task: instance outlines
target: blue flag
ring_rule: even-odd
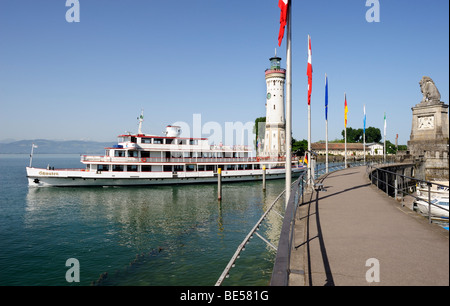
[[[327,121],[328,119],[327,115],[328,113],[328,85],[327,74],[326,76],[325,93],[325,117]]]

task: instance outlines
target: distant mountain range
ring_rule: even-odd
[[[34,151],[37,154],[104,154],[104,147],[109,147],[117,143],[112,142],[79,141],[75,140],[67,141],[62,141],[39,139],[27,140],[15,141],[7,143],[0,143],[0,154],[22,154],[31,152],[31,147],[33,143],[38,146]]]

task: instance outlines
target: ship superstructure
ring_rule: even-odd
[[[139,123],[139,132],[135,134],[127,134],[119,135],[117,144],[106,148],[103,156],[81,155],[81,163],[85,165],[85,169],[45,169],[30,167],[26,167],[29,186],[41,187],[48,186],[119,186],[199,183],[208,183],[217,182],[218,169],[221,168],[222,181],[244,181],[261,180],[265,166],[267,179],[285,178],[285,157],[252,157],[252,148],[241,145],[228,146],[222,145],[210,145],[207,138],[180,138],[181,130],[179,126],[168,125],[163,136],[143,134],[141,129],[143,118],[142,114]],[[305,167],[295,161],[292,165],[293,176],[297,176]]]

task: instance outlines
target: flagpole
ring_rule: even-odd
[[[345,161],[344,165],[345,163],[345,168],[347,168],[347,137],[346,124],[347,126],[346,118],[347,114],[345,112],[345,129],[344,127],[345,135]],[[345,101],[346,103],[346,93],[344,93]]]
[[[326,173],[330,172],[329,171],[328,165],[329,161],[328,156],[328,115],[327,117],[328,109],[328,88],[327,75],[325,72],[325,77],[326,93],[326,97],[325,95],[326,101],[325,109],[326,115],[325,117],[326,121],[325,120],[326,125],[325,127],[326,133]]]
[[[364,166],[366,163],[366,153],[365,136],[366,121],[366,117],[365,104],[364,106],[364,121],[363,138],[363,146],[364,162]]]
[[[33,152],[35,147],[34,143],[32,143],[32,147],[30,155],[30,162],[29,166],[31,169],[32,164]]]
[[[383,154],[384,156],[384,162],[386,162],[386,111],[384,114],[384,152],[383,150],[384,154]]]
[[[313,188],[312,166],[311,145],[311,109],[310,100],[308,100],[308,162],[307,177],[308,181],[307,185],[311,188]],[[308,60],[309,62],[311,60],[310,55],[311,57],[310,48],[310,35],[308,35]],[[308,91],[312,90],[308,86]],[[310,87],[309,81],[308,79],[308,83]],[[313,75],[309,76],[307,77],[313,77],[311,76]],[[310,97],[307,98],[310,99]]]
[[[347,168],[347,135],[346,126],[344,130],[345,130],[345,168]]]
[[[291,192],[291,179],[292,181],[291,173],[292,169],[291,160],[291,156],[292,122],[291,118],[292,110],[291,112],[292,100],[292,53],[291,38],[292,4],[292,0],[288,2],[288,16],[287,29],[286,52],[287,53],[286,60],[287,60],[286,67],[286,160],[285,169],[286,175],[285,186],[286,192],[285,203],[287,207]]]

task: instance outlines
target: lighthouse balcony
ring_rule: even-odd
[[[286,69],[278,68],[280,69],[266,69],[265,72],[266,75],[271,74],[277,73],[280,74],[286,74]]]

